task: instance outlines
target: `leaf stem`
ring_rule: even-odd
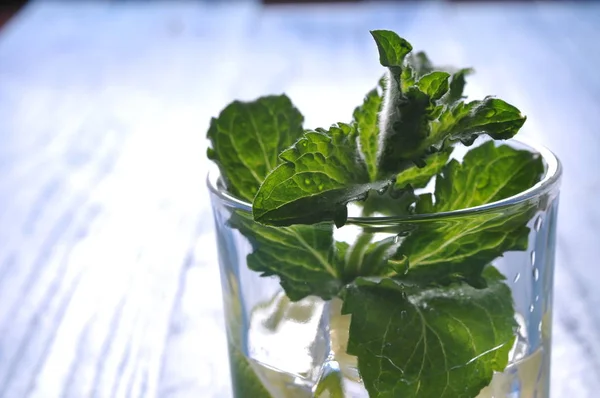
[[[344,282],[350,282],[355,278],[361,275],[361,269],[364,261],[364,256],[373,237],[373,233],[366,233],[362,232],[356,239],[352,246],[348,250],[345,260],[345,264],[343,276],[344,278]]]

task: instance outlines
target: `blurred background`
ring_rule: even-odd
[[[595,397],[600,389],[600,269],[600,206],[600,155],[600,3],[593,1],[250,1],[5,1],[0,4],[0,398],[42,397],[230,397],[230,390],[215,240],[205,181],[208,168],[205,137],[209,120],[233,99],[249,100],[265,94],[286,92],[306,117],[306,126],[315,127],[348,120],[355,106],[376,83],[382,71],[368,29],[393,29],[440,64],[474,67],[477,73],[468,80],[467,92],[472,99],[494,94],[516,105],[529,117],[521,136],[542,143],[557,153],[565,166],[559,222],[555,299],[552,396]]]

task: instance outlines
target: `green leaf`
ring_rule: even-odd
[[[221,176],[225,182],[230,193],[248,201],[252,201],[260,185],[268,173],[280,163],[278,156],[281,151],[289,146],[301,136],[303,117],[293,105],[288,97],[284,95],[263,97],[251,102],[244,102],[236,101],[227,106],[220,114],[218,118],[213,118],[207,135],[213,147],[208,149],[208,157],[217,163],[221,172]]]
[[[409,271],[404,277],[408,279],[415,279],[427,283],[445,284],[455,279],[465,280],[475,286],[481,286],[480,274],[485,265],[509,251],[522,251],[527,249],[529,229],[526,225],[532,215],[532,207],[528,206],[505,214],[501,212],[490,212],[418,226],[403,242],[394,258],[408,258]]]
[[[383,117],[385,127],[382,131],[384,146],[379,162],[380,171],[389,172],[398,171],[399,167],[406,168],[407,161],[422,162],[433,153],[437,152],[458,141],[469,146],[480,135],[485,134],[494,139],[508,139],[513,137],[523,125],[526,119],[515,107],[499,99],[487,98],[482,101],[473,101],[469,103],[457,102],[451,105],[444,105],[444,97],[437,101],[416,87],[412,87],[395,104],[395,112]],[[442,91],[436,91],[434,95],[439,95]]]
[[[402,67],[406,55],[412,51],[412,47],[410,43],[396,34],[395,32],[383,30],[370,31],[377,45],[379,53],[381,66],[393,68],[396,67]]]
[[[352,315],[347,353],[358,356],[359,371],[370,396],[381,398],[457,398],[475,398],[480,390],[490,383],[494,371],[503,371],[508,362],[508,353],[514,340],[514,329],[516,325],[510,289],[503,282],[503,278],[496,269],[489,267],[484,274],[487,285],[484,289],[476,289],[464,283],[441,287],[424,287],[386,278],[379,280],[359,279],[346,290],[342,313]]]
[[[254,221],[249,213],[241,211],[235,211],[230,219],[231,226],[239,230],[251,243],[253,250],[247,257],[247,264],[250,269],[261,273],[261,276],[278,276],[282,287],[289,298],[293,301],[297,301],[310,295],[318,296],[326,300],[336,296],[341,287],[340,276],[335,262],[336,254],[336,247],[333,243],[333,233],[331,224],[325,224],[308,226],[298,225],[284,228],[280,228],[263,225]]]
[[[410,185],[414,188],[424,188],[435,175],[439,173],[446,164],[450,156],[450,151],[442,151],[434,154],[428,157],[426,165],[423,167],[413,166],[400,173],[396,178],[395,187],[400,189]]]
[[[432,109],[430,97],[416,86],[412,87],[398,95],[393,89],[387,97],[391,99],[383,108],[381,116],[381,138],[383,147],[381,151],[378,164],[380,177],[400,172],[418,163],[423,163],[423,159],[430,153],[430,145],[427,140],[430,134],[429,124],[431,117],[430,113]],[[396,86],[395,82],[390,82],[391,88]],[[395,91],[401,91],[398,87]]]
[[[506,145],[496,146],[493,141],[489,141],[472,149],[465,155],[462,164],[454,159],[444,167],[441,174],[437,177],[435,193],[436,202],[434,211],[439,212],[457,210],[481,205],[497,201],[514,195],[524,191],[539,182],[544,172],[544,166],[540,155],[526,150],[518,150]]]
[[[463,68],[452,74],[452,77],[450,83],[449,91],[446,98],[445,97],[445,102],[450,104],[454,102],[458,101],[464,98],[463,94],[466,83],[466,76],[473,73],[475,71],[471,68]]]
[[[247,359],[238,348],[230,344],[229,347],[229,357],[232,383],[233,395],[234,398],[243,398],[247,397],[260,398],[272,398],[272,396],[267,390]]]
[[[253,212],[255,220],[265,224],[280,226],[296,224],[310,224],[323,221],[334,221],[338,227],[345,223],[347,216],[346,204],[351,201],[365,199],[370,189],[382,190],[391,184],[391,180],[370,182],[366,166],[359,155],[357,143],[357,131],[355,126],[345,124],[333,125],[329,130],[307,131],[301,139],[279,156],[285,161],[269,175],[261,186],[253,202]]]
[[[429,96],[430,100],[437,100],[441,98],[449,89],[449,84],[448,80],[450,76],[449,73],[437,71],[438,72],[432,72],[423,76],[417,81],[417,85],[420,91],[424,93]]]
[[[362,212],[362,216],[367,217],[376,214],[380,214],[386,216],[405,216],[413,213],[413,205],[418,199],[418,197],[410,186],[406,186],[401,188],[391,187],[381,194],[374,192],[370,193],[363,205]]]
[[[360,150],[367,168],[370,180],[375,181],[377,177],[377,158],[379,150],[379,132],[378,115],[381,109],[382,101],[382,96],[376,88],[367,94],[362,105],[356,108],[353,115],[358,129],[358,137],[360,145]]]
[[[430,73],[434,71],[434,68],[431,62],[427,56],[424,52],[421,51],[416,53],[410,54],[407,58],[407,63],[414,72],[416,80],[422,76]]]
[[[411,269],[409,277],[444,283],[448,278],[459,277],[468,280],[475,285],[480,285],[479,276],[484,266],[507,251],[526,250],[530,231],[527,224],[536,209],[529,203],[524,203],[519,206],[513,206],[509,209],[490,210],[454,218],[448,217],[438,222],[434,221],[418,225],[403,241],[396,256],[407,258]],[[429,194],[422,197],[417,204],[417,212],[436,213],[467,208],[489,203],[506,198],[530,188],[541,179],[544,169],[540,155],[506,146],[497,147],[490,141],[466,153],[462,164],[454,159],[444,167],[436,182],[434,204]]]
[[[329,369],[329,366],[318,380],[314,389],[314,398],[346,398],[346,395],[344,391],[344,375],[337,369]]]
[[[400,74],[399,92],[405,92],[415,85],[417,78],[416,73],[410,65],[405,65]],[[398,95],[396,92],[395,96],[392,91],[386,92],[388,99]]]
[[[513,137],[525,123],[526,119],[517,108],[499,99],[489,97],[481,101],[473,101],[468,103],[460,102],[443,113],[432,127],[432,145],[442,137],[455,141],[459,140],[466,144],[471,144],[478,135],[485,134],[494,139],[508,139]]]
[[[403,171],[397,175],[394,186],[388,189],[383,194],[371,193],[363,205],[363,216],[368,216],[376,213],[388,216],[402,216],[411,214],[412,210],[412,205],[417,201],[417,197],[414,193],[413,189],[424,188],[431,180],[444,166],[448,161],[451,151],[442,151],[429,156],[424,167],[414,165]]]

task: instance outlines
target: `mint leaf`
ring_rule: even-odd
[[[337,369],[333,370],[327,369],[324,374],[321,375],[314,388],[314,394],[310,397],[319,398],[346,398],[346,395],[344,391],[344,378],[342,373]]]
[[[403,171],[397,175],[394,185],[381,194],[375,193],[371,193],[363,205],[363,216],[368,216],[377,213],[387,216],[400,216],[407,215],[412,213],[412,206],[418,199],[413,190],[419,188],[424,188],[431,180],[435,175],[439,173],[447,162],[450,156],[450,151],[442,151],[429,156],[424,167],[414,165]]]
[[[261,276],[278,276],[282,287],[289,298],[293,301],[297,301],[310,295],[315,295],[327,300],[337,295],[341,287],[340,276],[335,263],[336,254],[333,239],[332,226],[328,224],[309,226],[298,225],[285,228],[272,227],[256,223],[248,213],[237,211],[231,216],[230,224],[248,238],[253,248],[253,252],[247,256],[247,264],[250,269],[261,273]]]
[[[435,175],[439,173],[446,164],[450,156],[450,151],[444,151],[433,154],[428,157],[426,165],[423,167],[413,166],[405,170],[397,175],[394,186],[400,190],[410,184],[414,188],[424,188]]]
[[[541,157],[537,154],[524,150],[517,150],[507,145],[495,146],[494,141],[489,141],[471,150],[466,154],[462,163],[454,160],[444,167],[441,174],[437,177],[435,193],[435,207],[433,211],[438,212],[455,210],[482,205],[503,199],[519,193],[531,187],[540,180],[544,172],[544,167]]]
[[[487,286],[482,289],[476,289],[464,283],[441,287],[425,287],[385,278],[378,281],[360,278],[346,290],[342,313],[352,315],[347,353],[357,356],[361,375],[370,397],[387,398],[435,398],[476,397],[480,390],[490,383],[494,371],[503,371],[508,361],[508,353],[514,340],[515,321],[510,289],[503,282],[503,278],[495,268],[490,267],[483,273]]]
[[[232,383],[233,397],[236,398],[242,398],[250,396],[254,398],[272,398],[272,396],[267,390],[247,359],[238,348],[230,344],[229,347],[229,358]]]
[[[473,101],[468,103],[460,102],[453,105],[440,115],[439,119],[432,125],[430,142],[433,146],[436,141],[440,141],[445,138],[455,142],[459,140],[468,145],[473,142],[478,135],[485,134],[494,139],[508,139],[513,137],[523,125],[526,119],[517,108],[499,99],[489,97],[481,101]]]
[[[353,115],[358,128],[359,136],[360,151],[362,155],[367,168],[369,177],[371,181],[377,180],[377,158],[379,150],[379,131],[378,116],[381,109],[382,101],[382,96],[378,91],[378,89],[374,89],[367,94],[362,105],[356,108]]]
[[[463,94],[466,83],[465,77],[475,71],[471,68],[465,68],[456,70],[452,68],[436,67],[435,68],[427,56],[424,52],[417,52],[406,57],[407,63],[403,72],[403,84],[408,86],[413,85],[415,80],[436,70],[444,71],[452,74],[447,95],[443,101],[450,104],[463,98]]]
[[[466,83],[466,76],[473,73],[475,71],[471,68],[463,68],[452,74],[452,77],[450,82],[449,91],[446,98],[445,97],[445,102],[451,104],[464,98],[463,94]]]
[[[414,77],[417,79],[424,75],[434,71],[434,68],[431,62],[427,56],[424,52],[421,51],[416,53],[410,54],[407,58],[407,66],[414,73]]]
[[[301,136],[303,117],[293,105],[288,97],[284,95],[263,97],[251,102],[244,102],[236,101],[227,106],[220,114],[218,118],[213,118],[207,135],[213,147],[208,149],[208,157],[220,167],[221,177],[225,182],[230,193],[248,201],[252,201],[260,185],[268,173],[280,163],[278,157],[279,153],[289,146]]]
[[[437,71],[426,74],[418,79],[417,84],[420,91],[426,94],[430,99],[434,101],[440,99],[449,89],[449,80],[450,74],[446,72]]]
[[[441,221],[421,224],[404,239],[396,255],[397,258],[407,258],[411,270],[422,278],[442,283],[447,277],[460,275],[478,286],[478,276],[484,266],[507,251],[526,250],[530,231],[527,224],[535,210],[531,204],[525,203],[520,206],[477,213],[456,219],[445,219]],[[467,152],[462,163],[455,160],[450,161],[436,178],[435,205],[430,195],[421,195],[416,208],[419,213],[435,213],[467,208],[489,203],[506,198],[532,187],[543,176],[544,168],[540,155],[506,146],[497,147],[490,141]]]
[[[357,137],[358,133],[354,125],[341,124],[332,126],[329,130],[320,129],[309,131],[289,149],[281,153],[280,157],[285,162],[269,174],[257,193],[253,205],[254,220],[267,224],[281,226],[296,224],[310,224],[323,221],[334,221],[339,227],[345,223],[347,216],[346,204],[351,201],[365,199],[370,189],[381,190],[390,185],[392,181],[369,182],[368,171],[358,152]]]
[[[412,51],[412,47],[410,43],[396,34],[395,32],[383,30],[375,30],[370,32],[377,45],[380,58],[380,62],[382,66],[394,68],[395,67],[401,67],[407,54]]]
[[[521,251],[527,249],[529,229],[526,224],[531,217],[533,209],[530,205],[506,214],[499,211],[465,217],[455,220],[446,220],[436,223],[420,226],[404,239],[394,258],[407,258],[409,266],[409,271],[405,278],[413,278],[428,283],[434,283],[445,284],[454,279],[463,279],[475,286],[481,286],[480,274],[485,265],[509,251]]]

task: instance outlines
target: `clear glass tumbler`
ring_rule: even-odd
[[[284,267],[286,261],[295,261],[311,249],[312,242],[302,237],[312,228],[333,228],[326,225],[301,226],[294,229],[259,226],[265,233],[257,239],[242,234],[236,218],[252,224],[251,205],[228,195],[220,181],[218,172],[210,172],[208,180],[215,222],[229,350],[233,394],[235,398],[325,397],[363,398],[370,397],[357,370],[357,358],[346,353],[351,315],[342,315],[341,302],[337,297],[326,300],[311,296],[299,300],[287,297],[278,277],[264,271],[260,273],[252,270],[256,261],[267,262],[270,267]],[[556,157],[548,150],[518,143],[510,144],[537,152],[544,158],[546,170],[543,180],[527,191],[495,203],[446,213],[400,217],[350,217],[346,225],[334,232],[335,240],[353,248],[361,238],[376,243],[387,241],[397,243],[410,238],[411,234],[429,232],[433,235],[450,228],[466,239],[457,242],[431,243],[440,246],[458,244],[461,251],[480,238],[480,226],[492,222],[502,226],[515,222],[515,234],[523,237],[516,250],[507,251],[493,260],[492,265],[504,275],[506,285],[511,289],[515,313],[514,342],[510,348],[509,363],[503,372],[494,373],[492,382],[478,393],[477,398],[548,398],[551,348],[552,298],[557,213],[561,167]],[[288,249],[278,253],[260,253],[266,239],[281,241]],[[332,388],[332,380],[338,380],[339,388]]]

